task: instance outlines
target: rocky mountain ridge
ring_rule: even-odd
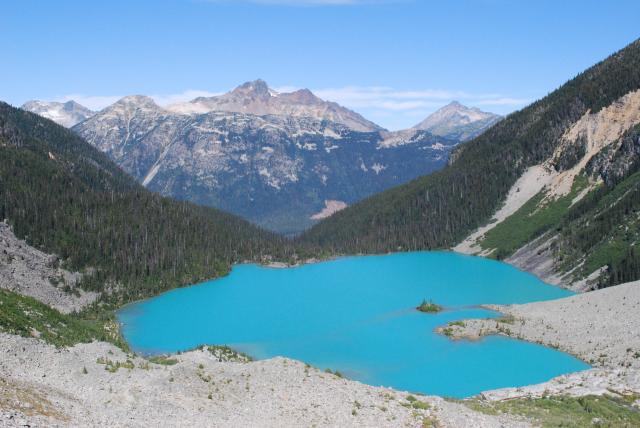
[[[346,206],[372,194],[441,168],[458,141],[436,136],[424,130],[389,132],[334,103],[324,102],[306,90],[279,95],[260,80],[246,83],[223,96],[197,99],[179,106],[160,107],[150,97],[138,96],[125,97],[72,129],[108,155],[146,187],[165,195],[223,209],[246,218],[264,227],[287,234],[294,234],[313,224],[325,207],[325,201],[335,201],[336,206]]]
[[[280,93],[270,88],[265,81],[259,79],[254,81],[244,83],[228,93],[219,96],[207,97],[200,97],[188,102],[175,104],[167,106],[167,110],[175,113],[186,114],[200,114],[212,112],[245,113],[259,116],[272,115],[278,115],[292,117],[306,117],[338,123],[343,125],[355,131],[368,132],[383,130],[384,129],[372,122],[367,120],[360,115],[336,103],[322,100],[307,89],[302,89],[289,93]]]

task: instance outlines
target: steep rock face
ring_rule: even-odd
[[[624,95],[614,102],[595,113],[588,111],[566,130],[553,154],[542,164],[529,168],[512,187],[503,204],[489,223],[480,228],[455,247],[456,251],[501,257],[508,256],[507,261],[537,274],[549,282],[582,291],[620,282],[628,276],[635,278],[640,269],[636,264],[635,246],[640,238],[638,174],[634,174],[640,165],[640,89]],[[524,222],[537,225],[527,233],[515,238]],[[509,210],[508,215],[501,215],[505,210]]]
[[[435,112],[414,127],[414,129],[430,131],[432,134],[463,141],[467,141],[479,135],[501,119],[501,116],[488,112],[484,112],[477,108],[470,108],[454,101]]]
[[[307,107],[324,103],[309,92],[302,91],[274,96],[266,85],[252,82],[216,99],[194,100],[193,104],[211,102],[215,109],[202,113],[163,109],[147,97],[135,96],[124,98],[74,128],[78,134],[107,154],[145,186],[162,194],[220,208],[242,216],[262,226],[288,234],[298,232],[314,223],[319,218],[314,216],[324,208],[326,199],[348,205],[372,194],[443,167],[449,152],[458,142],[417,130],[391,132],[375,130],[364,132],[356,130],[344,123],[345,116],[338,117],[339,121],[325,119],[331,106],[316,118]],[[279,105],[292,107],[277,110],[280,114],[263,114],[273,110],[276,101],[262,101],[283,97],[290,100]],[[252,113],[220,110],[237,110],[243,102]],[[340,106],[336,111],[346,114]]]
[[[47,102],[34,100],[23,104],[21,108],[27,111],[38,114],[59,124],[66,127],[71,127],[80,122],[92,116],[92,115],[96,113],[72,100],[64,103],[56,102]]]

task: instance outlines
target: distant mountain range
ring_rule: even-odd
[[[165,195],[223,209],[248,219],[266,228],[287,234],[298,233],[323,218],[370,195],[439,169],[446,164],[450,151],[464,138],[487,127],[498,116],[454,103],[437,112],[417,127],[400,131],[390,132],[354,112],[335,103],[322,100],[306,89],[288,93],[277,93],[261,80],[246,83],[223,95],[197,98],[189,102],[162,107],[146,96],[129,96],[86,118],[71,129],[109,156],[147,188]],[[56,103],[33,102],[23,106],[27,111],[38,105],[37,113],[55,111]]]

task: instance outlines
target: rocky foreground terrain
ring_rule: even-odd
[[[39,340],[0,333],[0,426],[357,426],[518,427],[537,426],[536,422],[522,416],[478,411],[478,403],[511,403],[513,399],[569,396],[578,397],[600,395],[631,397],[640,393],[640,281],[554,301],[490,307],[505,314],[503,318],[457,322],[440,328],[440,332],[455,340],[479,340],[487,334],[501,334],[558,348],[591,363],[594,369],[558,377],[543,384],[487,391],[468,403],[361,384],[287,358],[276,358],[254,362],[227,349],[203,348],[177,355],[149,360],[123,351],[111,344],[96,342],[65,348],[56,348]],[[631,407],[640,407],[639,399]]]
[[[456,427],[528,427],[528,423],[513,416],[494,416],[478,413],[459,403],[449,402],[437,397],[420,396],[385,388],[369,386],[317,370],[302,363],[284,358],[247,362],[233,354],[200,349],[154,362],[126,353],[111,345],[97,342],[79,345],[66,349],[57,349],[36,339],[0,334],[0,426],[121,426],[138,427],[161,426],[328,426],[411,427],[431,426]]]

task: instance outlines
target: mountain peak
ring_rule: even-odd
[[[475,108],[468,107],[456,101],[452,101],[429,116],[424,120],[415,126],[414,129],[425,130],[430,132],[435,135],[466,141],[478,135],[495,123],[500,120],[501,116]]]
[[[250,95],[259,96],[270,96],[271,91],[268,85],[264,80],[260,79],[255,80],[246,82],[234,89],[231,93],[234,94]]]
[[[167,110],[180,114],[203,114],[211,112],[227,112],[251,114],[260,116],[271,115],[298,117],[305,117],[339,123],[353,130],[364,132],[371,132],[383,130],[378,125],[367,120],[357,113],[335,103],[322,100],[308,89],[301,89],[286,93],[279,93],[270,88],[264,80],[259,79],[252,81],[246,82],[231,91],[219,96],[197,98],[189,102],[176,104],[167,107]]]
[[[284,95],[294,102],[308,105],[316,103],[319,104],[325,102],[319,98],[308,89],[300,89],[293,92],[286,94],[282,94]]]
[[[26,111],[34,113],[51,120],[65,127],[71,127],[95,114],[96,113],[73,100],[63,102],[51,102],[36,100],[32,100],[23,104],[21,108]]]
[[[153,109],[153,110],[161,108],[152,98],[144,95],[130,95],[122,98],[108,108],[115,107],[137,108],[148,109]]]

